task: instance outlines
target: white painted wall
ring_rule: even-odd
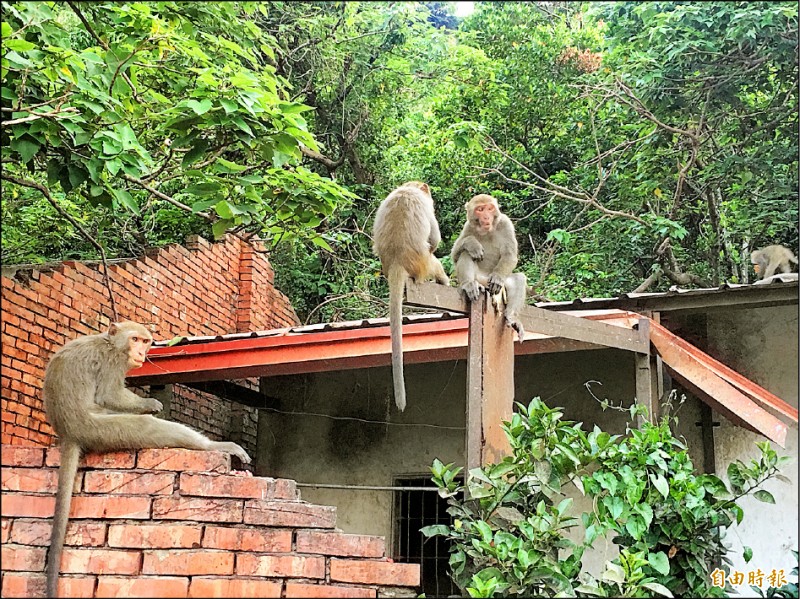
[[[751,309],[741,309],[711,314],[708,321],[709,353],[795,407],[798,403],[798,306]],[[759,568],[767,575],[774,569],[783,569],[788,579],[793,580],[789,572],[798,565],[790,551],[798,549],[798,431],[796,426],[790,426],[785,450],[773,443],[772,447],[781,455],[793,456],[795,460],[781,471],[791,482],[770,481],[764,488],[774,495],[777,504],[773,505],[748,497],[740,503],[744,513],[742,524],[725,537],[732,546],[733,568],[746,574]],[[715,430],[716,467],[723,479],[727,465],[736,458],[746,463],[761,454],[754,443],[766,440],[761,436],[736,426],[720,415],[721,426]],[[742,544],[753,548],[753,557],[750,563],[745,563],[741,555]],[[750,591],[745,585],[742,592]]]

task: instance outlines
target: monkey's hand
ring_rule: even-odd
[[[482,244],[474,237],[470,237],[464,238],[463,242],[462,249],[468,253],[473,260],[480,261],[484,258],[484,249]]]
[[[495,295],[499,293],[503,289],[504,283],[504,278],[496,273],[491,273],[488,278],[488,284],[487,288],[490,294]]]
[[[477,281],[473,280],[474,281],[469,281],[461,286],[461,290],[466,294],[467,298],[471,301],[476,301],[480,296],[484,289]]]

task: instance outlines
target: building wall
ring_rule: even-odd
[[[287,298],[274,288],[272,270],[265,255],[235,237],[230,236],[213,245],[198,237],[191,238],[187,246],[173,245],[155,250],[138,259],[115,262],[109,268],[119,319],[137,321],[150,326],[156,339],[170,339],[179,335],[213,335],[284,327],[297,324],[298,319]],[[73,337],[105,331],[113,317],[101,265],[65,261],[55,266],[22,269],[2,268],[2,443],[46,446],[54,441],[53,431],[46,422],[40,390],[45,367],[52,353]],[[169,417],[195,426],[204,421],[218,435],[228,434],[231,407],[211,396],[184,389],[177,394]],[[254,410],[246,420],[255,418]]]
[[[708,319],[709,353],[795,407],[798,405],[798,306],[751,309],[741,309],[711,314]],[[790,550],[798,550],[798,426],[789,426],[785,449],[771,443],[779,455],[793,456],[794,460],[780,471],[790,482],[768,481],[764,488],[774,496],[776,504],[772,505],[749,497],[740,502],[745,518],[735,533],[725,537],[732,546],[733,569],[746,573],[760,569],[766,575],[776,569],[782,569],[790,581],[790,570],[798,565]],[[716,472],[724,479],[728,464],[737,458],[747,463],[761,454],[754,443],[766,440],[761,436],[731,424],[725,417],[714,414],[721,426],[715,429]],[[753,559],[745,564],[741,550],[743,544],[753,549]]]

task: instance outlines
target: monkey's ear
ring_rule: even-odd
[[[108,333],[109,336],[113,336],[117,334],[119,331],[119,327],[117,323],[112,322],[109,326]]]
[[[469,202],[468,202],[464,204],[464,207],[465,211],[469,211]]]
[[[427,184],[428,183],[421,183],[420,187],[421,191],[422,191],[428,195],[431,195],[429,187]]]

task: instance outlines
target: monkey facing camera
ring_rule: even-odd
[[[251,457],[238,445],[231,442],[216,442],[182,424],[159,419],[151,415],[162,411],[162,403],[152,398],[142,398],[125,388],[125,376],[130,369],[142,367],[154,338],[143,325],[133,322],[112,323],[107,333],[84,336],[68,342],[52,356],[45,371],[43,393],[46,415],[58,437],[60,449],[60,462],[54,519],[47,564],[47,597],[56,597],[61,558],[76,473],[82,453],[147,448],[180,448],[223,451],[237,457],[246,465]]]
[[[383,272],[388,281],[390,300],[389,316],[392,351],[393,382],[395,402],[401,412],[406,408],[406,397],[403,372],[402,341],[402,304],[406,281],[409,277],[418,283],[432,278],[439,284],[449,285],[449,279],[440,262],[433,254],[441,240],[440,228],[435,216],[433,200],[428,185],[417,180],[404,184],[393,191],[384,199],[377,210],[373,231],[373,251],[380,259]]]
[[[475,301],[485,289],[492,297],[505,289],[506,297],[506,308],[504,314],[507,324],[515,330],[521,343],[524,338],[524,329],[518,318],[519,311],[525,303],[527,281],[524,273],[512,273],[518,261],[518,247],[513,223],[500,209],[497,200],[488,194],[480,194],[473,197],[465,206],[467,217],[465,224],[451,251],[451,257],[461,289],[470,301]]]

